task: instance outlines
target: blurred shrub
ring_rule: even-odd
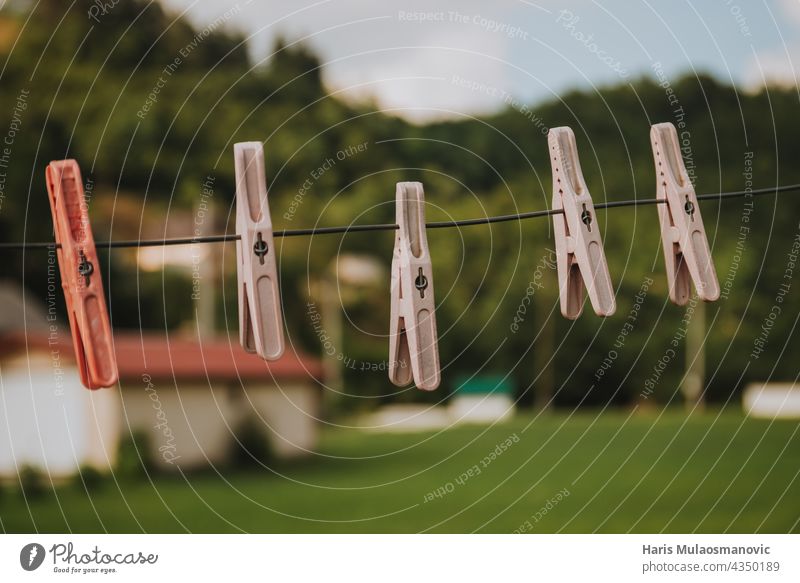
[[[19,471],[19,481],[21,491],[26,498],[37,498],[43,496],[48,489],[45,477],[43,473],[40,469],[30,465],[24,465]]]
[[[79,469],[74,480],[74,485],[79,488],[87,492],[95,491],[101,488],[106,482],[109,476],[107,472],[102,471],[95,467],[90,465],[82,465]]]
[[[134,479],[144,477],[155,468],[155,462],[151,447],[149,435],[144,431],[136,430],[131,432],[120,441],[118,452],[116,473],[123,479]]]
[[[273,459],[273,454],[269,439],[257,418],[250,416],[239,425],[235,432],[235,439],[232,444],[230,458],[232,464],[238,468],[257,467],[269,464]]]

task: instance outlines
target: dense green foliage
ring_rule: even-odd
[[[302,45],[280,42],[265,62],[253,62],[242,37],[221,24],[206,34],[152,2],[141,15],[143,1],[120,3],[96,22],[86,17],[92,2],[78,0],[65,16],[63,3],[46,0],[31,14],[8,9],[0,15],[0,140],[17,117],[22,124],[13,141],[0,210],[0,240],[48,240],[52,236],[43,178],[48,160],[74,156],[94,183],[91,210],[96,239],[163,235],[172,218],[199,205],[203,184],[211,176],[219,230],[232,230],[233,142],[264,140],[275,228],[392,221],[395,181],[423,180],[429,203],[429,221],[548,208],[550,173],[544,127],[568,125],[575,129],[586,179],[595,201],[653,197],[655,184],[648,132],[650,123],[683,120],[698,192],[745,188],[747,170],[755,187],[800,182],[797,90],[773,90],[747,95],[706,75],[673,80],[674,104],[652,78],[590,92],[576,91],[528,109],[510,107],[496,115],[415,125],[366,104],[353,104],[331,95],[324,85],[319,58]],[[599,214],[612,276],[618,284],[618,315],[602,322],[588,312],[574,324],[558,315],[555,272],[535,273],[551,242],[551,223],[544,219],[428,233],[435,269],[442,359],[446,382],[459,374],[510,371],[522,394],[536,384],[545,394],[553,384],[557,402],[594,404],[635,401],[679,328],[685,311],[668,304],[655,207],[641,207]],[[748,356],[775,301],[798,224],[798,197],[758,197],[739,258],[737,248],[745,200],[701,206],[722,282],[738,264],[728,297],[709,307],[707,378],[710,398],[726,401],[749,379],[795,379],[797,281],[792,287],[758,360]],[[185,326],[195,314],[188,274],[170,267],[153,274],[137,270],[133,252],[115,251],[104,268],[115,328],[156,328]],[[282,287],[291,341],[314,353],[321,350],[307,313],[308,274],[321,274],[338,252],[369,253],[388,266],[393,242],[391,233],[280,240]],[[385,361],[389,281],[347,303],[344,346],[336,349],[357,363]],[[37,296],[43,297],[46,281],[45,257],[31,252],[7,254],[3,276],[19,278]],[[219,297],[220,330],[236,330],[232,245],[217,264],[225,285]],[[594,375],[614,345],[646,277],[653,279],[632,331],[600,382]],[[382,369],[368,374],[347,370],[351,392],[380,396],[392,392]],[[655,393],[662,402],[672,399],[683,371],[681,341],[676,358],[656,384]],[[540,282],[516,332],[511,327],[531,281]],[[22,91],[28,96],[23,112],[17,105]],[[410,391],[392,398],[419,398]],[[331,168],[313,176],[329,159]]]

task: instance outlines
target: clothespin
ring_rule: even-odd
[[[239,299],[240,341],[247,352],[254,352],[266,360],[276,360],[282,356],[284,349],[283,321],[271,217],[269,208],[262,142],[243,142],[234,144],[236,184],[236,231],[240,238],[237,242],[237,267]]]
[[[72,159],[52,162],[46,168],[46,180],[53,220],[56,243],[60,245],[57,254],[76,358],[82,383],[91,390],[115,385],[119,379],[110,324],[96,250],[90,224],[79,165]]]
[[[419,389],[430,390],[437,388],[440,382],[440,372],[432,270],[427,241],[424,210],[425,201],[423,186],[420,182],[401,182],[396,185],[396,220],[399,227],[396,237],[393,256],[391,280],[391,315],[389,341],[389,378],[395,385],[405,386],[413,379]]]
[[[685,305],[691,297],[691,282],[693,281],[699,297],[707,302],[719,299],[720,289],[694,188],[690,180],[682,157],[676,129],[671,122],[652,125],[650,133],[657,177],[657,198],[666,202],[658,204],[663,247],[667,272],[670,298],[676,305]]]
[[[616,310],[615,299],[592,199],[582,174],[573,131],[568,126],[550,129],[548,136],[553,178],[553,210],[562,210],[564,213],[553,214],[561,308],[562,316],[574,320],[581,314],[583,307],[583,288],[585,283],[592,306],[597,315],[610,317]]]

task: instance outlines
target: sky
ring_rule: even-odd
[[[289,41],[302,40],[312,46],[324,61],[323,78],[330,89],[352,99],[373,98],[381,107],[411,119],[423,120],[500,110],[511,101],[530,104],[556,98],[562,92],[631,81],[643,76],[673,78],[685,73],[711,73],[746,90],[755,90],[769,82],[796,85],[795,59],[800,61],[800,0],[706,0],[702,1],[608,0],[602,2],[567,0],[510,0],[492,3],[471,0],[379,2],[367,0],[244,0],[224,2],[217,0],[162,0],[173,12],[184,13],[200,29],[215,21],[249,35],[251,51],[256,61],[268,59],[275,37],[283,34]]]

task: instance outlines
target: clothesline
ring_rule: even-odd
[[[98,241],[94,243],[97,248],[130,248],[227,242],[239,240],[240,236],[235,234],[195,237],[136,240]],[[561,209],[536,211],[459,220],[431,222],[426,223],[426,229],[453,228],[517,221],[550,216],[564,213]],[[274,230],[273,237],[287,237],[397,230],[398,224],[387,223],[383,224],[357,224],[345,226],[318,227],[298,229]],[[700,200],[722,200],[750,196],[759,196],[792,192],[800,192],[800,183],[780,186],[716,193],[698,194],[696,198]],[[640,206],[665,203],[663,199],[650,198],[598,203],[594,205],[594,209],[609,209],[633,206]],[[10,250],[59,248],[60,244],[53,242],[1,242],[0,249]]]

